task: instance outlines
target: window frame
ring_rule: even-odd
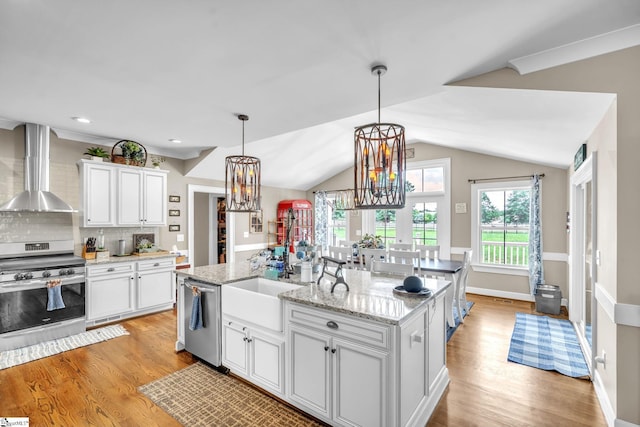
[[[517,180],[513,181],[487,182],[471,184],[471,245],[473,252],[472,262],[471,264],[474,271],[490,273],[524,276],[529,276],[528,266],[518,266],[491,264],[481,263],[480,253],[482,252],[481,241],[480,237],[481,233],[480,213],[481,193],[489,191],[505,191],[532,190],[532,185],[531,180]]]

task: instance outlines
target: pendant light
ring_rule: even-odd
[[[403,126],[390,123],[380,123],[380,78],[387,71],[387,67],[383,65],[374,65],[371,70],[372,74],[378,77],[378,122],[362,126],[355,129],[354,139],[355,145],[354,171],[355,195],[355,209],[399,209],[405,207],[405,184],[406,176],[405,135]]]
[[[225,186],[227,190],[227,196],[226,211],[233,212],[254,212],[260,210],[260,161],[257,157],[245,156],[244,151],[244,123],[250,118],[246,115],[241,114],[237,116],[242,122],[242,155],[230,156],[226,156]]]

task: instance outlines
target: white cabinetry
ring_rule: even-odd
[[[175,258],[169,257],[133,262],[121,262],[91,265],[87,265],[86,271],[87,305],[86,316],[87,326],[90,326],[172,308],[175,301]]]
[[[116,203],[115,199],[116,191],[116,169],[107,164],[91,161],[81,161],[79,164],[80,177],[82,188],[83,227],[94,227],[116,226]]]
[[[160,225],[166,225],[167,206],[166,185],[167,174],[165,172],[135,169],[128,169],[118,168],[118,210],[117,221],[120,226],[132,226],[145,225],[149,226]]]
[[[257,327],[251,327],[225,316],[223,320],[223,343],[222,364],[230,369],[235,374],[243,377],[268,391],[280,396],[284,396],[284,339],[282,335],[267,332]]]
[[[137,264],[137,304],[136,308],[140,310],[158,306],[174,305],[175,299],[175,277],[174,279],[175,258],[160,258],[151,260],[139,261]]]
[[[311,309],[293,305],[288,308],[290,357],[289,398],[312,413],[336,425],[384,426],[393,424],[388,404],[389,396],[393,396],[389,383],[391,353],[389,346],[392,333],[390,326],[338,315],[329,311]]]
[[[287,302],[285,307],[287,339],[287,401],[332,425],[351,426],[424,426],[429,418],[449,382],[445,356],[445,292],[417,307],[407,318],[394,325],[340,314],[333,311]]]
[[[119,319],[122,314],[132,313],[135,309],[135,263],[125,263],[109,264],[102,266],[90,266],[86,267],[87,308],[86,312],[87,321],[101,323]]]
[[[80,171],[82,185],[83,227],[97,227],[116,226],[120,227],[139,226],[164,226],[167,222],[167,171],[114,164],[82,160],[77,163]]]

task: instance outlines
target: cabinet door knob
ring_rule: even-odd
[[[243,337],[243,341],[247,342],[245,341],[247,341],[247,337]]]
[[[332,321],[328,321],[326,325],[327,325],[328,328],[333,329],[338,329],[338,324],[336,322]]]
[[[329,350],[329,347],[328,346],[324,346],[324,348],[325,352]]]
[[[330,350],[332,351],[331,352],[334,354],[335,354],[337,350],[338,349],[334,348]]]
[[[247,339],[247,341],[248,343],[252,342],[252,339]]]

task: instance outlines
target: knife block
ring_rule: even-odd
[[[87,252],[87,248],[86,245],[84,245],[82,251],[82,256],[83,258],[88,260],[95,259],[96,257],[96,252]]]

